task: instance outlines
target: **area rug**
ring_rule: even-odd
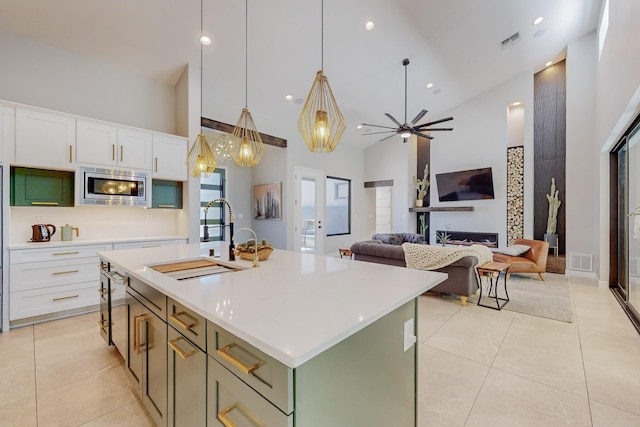
[[[569,282],[565,275],[544,273],[545,281],[540,281],[537,275],[519,274],[513,273],[507,283],[507,291],[511,301],[503,308],[506,310],[572,323],[574,319],[573,301]],[[483,291],[482,304],[489,305],[495,305],[495,301],[486,297],[487,285],[485,281]],[[504,289],[502,279],[500,279],[498,297],[504,297]],[[469,296],[468,302],[477,303],[478,295]]]

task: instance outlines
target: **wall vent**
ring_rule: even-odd
[[[520,38],[520,36],[518,32],[517,32],[512,35],[501,41],[501,47],[503,50],[512,45]]]
[[[569,264],[568,269],[573,270],[589,272],[593,272],[593,257],[591,254],[573,253],[569,253]]]

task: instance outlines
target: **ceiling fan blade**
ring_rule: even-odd
[[[427,129],[419,129],[417,130],[428,131],[451,131],[454,129],[452,128],[429,128]]]
[[[448,121],[453,120],[453,117],[449,117],[443,119],[437,120],[423,124],[416,126],[416,128],[422,128],[430,126],[436,124]]]
[[[377,125],[362,123],[363,126],[370,126],[382,128],[391,129],[395,130],[397,128],[386,126]]]
[[[402,124],[401,124],[392,116],[388,113],[385,113],[385,115],[395,123],[398,127],[402,127]]]
[[[363,133],[362,136],[373,135],[379,134],[394,133],[398,133],[394,130],[392,131],[385,131],[375,132]]]
[[[434,139],[434,137],[418,132],[414,132],[415,135],[425,138],[430,139]]]
[[[411,122],[411,125],[415,125],[419,120],[421,120],[428,111],[423,109]]]
[[[393,135],[390,135],[378,141],[379,142],[385,141],[386,140],[394,136],[396,134],[391,134]]]

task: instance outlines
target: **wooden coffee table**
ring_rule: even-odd
[[[510,264],[506,263],[490,262],[476,267],[476,268],[480,282],[479,285],[480,292],[477,305],[498,310],[500,310],[510,301],[507,290],[507,277]],[[496,305],[497,306],[481,304],[483,287],[482,284],[482,278],[485,277],[489,280],[489,287],[487,297],[495,301]],[[498,284],[501,276],[503,280],[505,297],[503,298],[498,296]]]

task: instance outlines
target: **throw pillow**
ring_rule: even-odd
[[[492,249],[492,252],[497,253],[499,253],[511,256],[518,256],[522,255],[528,251],[529,249],[530,251],[530,246],[526,245],[521,245],[517,244],[519,245],[513,245],[503,249],[495,248]]]
[[[403,238],[404,242],[414,243],[417,244],[421,244],[425,242],[425,240],[424,236],[416,233],[403,233]]]
[[[380,240],[382,243],[396,245],[401,245],[403,242],[402,236],[395,233],[384,233],[382,234],[374,234],[372,237],[373,240]]]

